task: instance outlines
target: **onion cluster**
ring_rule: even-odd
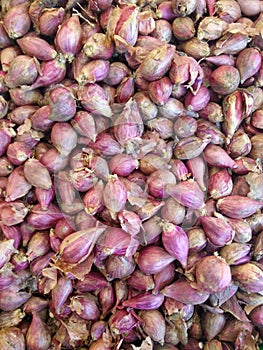
[[[262,170],[263,148],[263,70],[262,53],[263,1],[223,0],[133,0],[2,0],[0,22],[0,350],[58,350],[62,349],[121,350],[220,350],[257,349],[263,336],[263,175]]]

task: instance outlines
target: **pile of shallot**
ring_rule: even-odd
[[[258,350],[263,336],[263,87],[263,1],[255,0],[35,0],[2,0],[0,24],[0,350],[7,350],[140,350]]]

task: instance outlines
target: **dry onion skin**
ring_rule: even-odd
[[[55,350],[66,349],[133,350],[258,349],[263,341],[263,175],[262,170],[263,148],[263,75],[262,52],[263,1],[219,0],[124,1],[112,0],[23,0],[2,0],[1,5],[0,32],[0,348],[4,350]]]

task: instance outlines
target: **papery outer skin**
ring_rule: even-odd
[[[197,5],[197,1],[196,0],[186,1],[188,0],[180,1],[176,0],[172,0],[172,6],[174,13],[178,15],[183,17],[191,14],[195,10]]]
[[[182,160],[178,159],[173,159],[170,161],[171,169],[171,170],[174,174],[178,180],[183,181],[190,177],[190,174],[188,169],[186,165]]]
[[[202,250],[206,245],[207,243],[207,239],[205,233],[203,229],[199,227],[191,227],[193,228],[189,228],[186,232],[188,237],[189,245],[189,251],[190,253],[194,252],[198,252]]]
[[[96,184],[87,192],[86,193],[83,198],[83,202],[85,206],[85,211],[88,213],[93,215],[100,211],[104,207],[102,198],[103,196],[103,184],[101,180]]]
[[[209,102],[205,108],[200,111],[199,112],[199,116],[203,117],[202,118],[211,122],[219,122],[223,121],[223,116],[222,107],[218,104],[214,102]]]
[[[137,40],[138,36],[139,22],[138,20],[139,10],[137,6],[125,4],[122,8],[115,8],[110,15],[108,24],[107,29],[108,29],[107,34],[109,37],[113,37],[115,41],[115,45],[117,40],[116,36],[120,37],[120,39],[124,41],[124,53],[126,44],[134,46]],[[123,47],[117,45],[117,47],[120,52],[122,52]]]
[[[168,77],[164,77],[160,79],[150,82],[148,92],[149,96],[154,103],[158,105],[164,105],[168,100],[172,92],[172,84],[169,78]]]
[[[10,259],[12,253],[16,252],[16,250],[14,247],[14,239],[8,239],[10,240],[2,241],[0,244],[1,250],[2,252],[0,262],[0,268],[2,268]]]
[[[112,40],[108,41],[106,34],[102,33],[95,33],[89,37],[86,41],[85,46],[84,44],[83,50],[87,57],[89,57],[93,59],[107,59],[111,58],[114,51],[114,46]]]
[[[182,40],[182,41],[191,39],[195,34],[194,22],[193,21],[190,17],[186,16],[188,17],[177,17],[172,23],[172,28],[173,34],[178,40]]]
[[[81,83],[95,83],[95,82],[104,80],[107,76],[109,69],[109,67],[110,63],[106,61],[102,60],[92,60],[83,66],[80,72],[80,76],[77,80]]]
[[[33,91],[25,89],[22,87],[18,87],[10,90],[10,96],[15,103],[15,104],[19,106],[23,106],[27,104],[31,104],[33,105],[39,102],[39,101],[42,97],[42,95],[39,90],[33,90]]]
[[[78,134],[82,136],[88,137],[93,141],[97,140],[96,139],[96,134],[97,134],[95,121],[93,115],[85,111],[78,111],[74,116],[74,117],[71,121],[71,123],[74,129]]]
[[[210,96],[209,91],[205,86],[201,86],[198,91],[194,94],[190,91],[187,92],[185,99],[185,105],[188,110],[197,112],[197,111],[201,110],[206,107],[208,103],[210,100]]]
[[[186,213],[185,207],[178,202],[172,198],[171,197],[167,199],[164,206],[162,207],[161,211],[161,215],[162,219],[168,222],[170,222],[176,225],[180,225],[183,221],[185,216],[185,211]]]
[[[51,135],[51,139],[55,147],[62,156],[68,156],[75,147],[77,144],[77,134],[71,126],[71,125],[65,122],[57,122],[52,126]]]
[[[53,185],[50,189],[46,190],[42,188],[35,188],[35,195],[40,205],[42,210],[46,210],[53,200],[55,196],[55,191]]]
[[[136,101],[131,98],[126,104],[122,112],[116,119],[114,123],[114,133],[115,137],[119,143],[119,144],[124,145],[128,144],[126,143],[132,140],[142,136],[144,126]]]
[[[222,107],[223,109],[223,113],[225,118],[225,122],[227,130],[227,135],[228,139],[230,139],[238,128],[242,121],[242,109],[243,105],[242,100],[242,95],[240,91],[236,89],[236,91],[224,98]]]
[[[194,58],[185,56],[179,56],[179,55],[174,58],[171,68],[169,72],[169,77],[174,84],[182,84],[188,82],[187,87],[195,94],[199,90],[203,80],[204,74],[202,69]]]
[[[175,121],[174,126],[174,131],[177,136],[182,138],[192,136],[194,135],[197,129],[197,120],[190,116],[185,115],[187,116],[181,116]]]
[[[101,256],[101,258],[104,258],[111,254],[122,255],[127,254],[127,250],[130,245],[132,242],[131,237],[128,233],[121,229],[117,227],[110,227],[99,237],[96,243],[96,248],[98,252]]]
[[[247,45],[249,38],[247,34],[237,33],[227,33],[221,37],[216,43],[215,48],[213,51],[214,56],[215,55],[226,54],[236,54],[243,50]]]
[[[233,136],[228,146],[228,151],[231,157],[235,159],[242,156],[247,156],[250,152],[252,148],[252,145],[249,136],[245,133],[241,131],[237,131]]]
[[[75,98],[71,92],[66,87],[60,86],[55,87],[51,90],[49,92],[49,100],[50,110],[49,119],[53,120],[54,121],[59,121],[64,122],[69,120],[72,119],[76,112],[76,105]]]
[[[122,154],[118,154],[113,157],[109,162],[109,168],[112,173],[116,173],[119,176],[128,176],[131,172],[137,168],[138,168],[138,161],[131,156],[129,155]]]
[[[136,265],[135,264],[133,260],[129,257],[123,256],[111,255],[106,259],[105,264],[105,266],[107,275],[107,279],[110,281],[113,279],[121,279],[129,276],[134,270]]]
[[[137,235],[140,232],[142,225],[139,215],[131,211],[124,210],[119,213],[118,218],[120,222],[120,224],[123,230],[130,234],[132,237]]]
[[[11,163],[15,165],[19,165],[23,164],[26,160],[32,156],[32,152],[30,148],[25,142],[21,141],[15,141],[9,145],[7,149],[7,156]]]
[[[197,37],[201,40],[215,40],[220,38],[225,30],[228,29],[229,25],[224,21],[222,19],[210,16],[202,19],[198,26]]]
[[[35,232],[34,234],[28,243],[27,251],[27,255],[29,260],[33,260],[38,257],[41,256],[45,255],[50,249],[50,244],[48,232],[42,231],[38,231],[40,232]]]
[[[207,168],[203,157],[201,156],[199,156],[192,159],[188,159],[186,162],[187,168],[188,166],[189,171],[196,180],[200,188],[204,191],[208,190],[207,189]]]

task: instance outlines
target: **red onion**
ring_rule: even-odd
[[[95,33],[89,37],[85,44],[83,48],[85,55],[94,59],[109,59],[112,55],[114,51],[114,46],[112,42],[113,41],[108,41],[105,34],[103,33]]]
[[[249,78],[257,73],[261,67],[262,57],[259,52],[255,49],[251,48],[247,48],[240,52],[238,56],[237,55],[236,66],[240,72],[241,82],[242,83],[243,83]]]
[[[54,145],[61,155],[66,156],[70,154],[70,153],[75,147],[77,143],[77,135],[76,133],[70,125],[66,123],[55,123],[52,128],[51,133],[51,138]]]
[[[62,23],[57,32],[55,38],[55,44],[58,50],[63,53],[63,54],[69,61],[73,60],[75,55],[80,51],[82,44],[82,32],[78,16],[73,16],[63,22]]]
[[[261,35],[263,19],[261,1],[246,2],[239,0],[177,0],[148,2],[100,0],[83,1],[69,0],[3,0],[1,4],[0,41],[1,54],[0,89],[0,282],[0,348],[57,349],[172,349],[256,349],[263,332],[261,319],[263,214],[262,133],[263,74],[261,50],[263,46]]]
[[[175,260],[175,258],[166,252],[163,248],[156,246],[150,246],[143,248],[139,253],[137,259],[137,263],[140,269],[145,273],[155,273],[159,272],[165,267]],[[155,259],[155,256],[158,256],[158,260]]]
[[[167,297],[169,297],[183,303],[188,304],[197,305],[204,302],[208,299],[209,295],[209,293],[205,291],[200,290],[196,284],[192,282],[186,280],[180,279],[182,280],[178,280],[167,286],[162,290],[162,294],[163,294]]]
[[[26,335],[26,345],[29,350],[32,350],[36,348],[46,350],[49,348],[51,341],[51,337],[46,327],[46,326],[38,315],[37,313],[33,313],[31,322]],[[41,331],[42,336],[41,337],[37,337],[34,335]]]
[[[88,230],[78,231],[73,233],[66,237],[62,242],[59,248],[62,259],[67,262],[74,263],[78,262],[86,258],[91,252],[91,250],[94,246],[99,236],[105,229],[102,228],[94,230],[94,228]],[[83,245],[83,240],[83,236],[85,240],[85,245]]]
[[[10,8],[5,15],[4,20],[4,25],[7,32],[10,38],[16,39],[23,36],[29,31],[31,24],[31,22],[28,11],[29,3],[25,2],[11,7]]]
[[[195,33],[195,29],[193,20],[189,17],[179,17],[175,18],[172,24],[172,30],[174,35],[178,40],[182,40],[183,41],[191,39],[193,37]]]
[[[201,259],[196,268],[196,272],[197,284],[201,290],[208,292],[218,292],[226,288],[230,284],[231,280],[231,273],[229,265],[222,259],[218,257],[214,256],[208,256]],[[214,265],[217,268],[213,268]]]
[[[189,246],[187,234],[182,230],[180,226],[173,225],[168,223],[163,226],[162,238],[162,242],[166,251],[177,259],[181,264],[184,268],[186,266]]]
[[[142,77],[150,81],[153,81],[162,78],[168,70],[171,65],[172,61],[175,51],[175,47],[171,45],[165,45],[151,51],[147,56],[140,66],[138,72]]]
[[[38,77],[30,87],[30,89],[36,89],[36,88],[49,86],[50,84],[54,84],[59,83],[62,81],[65,76],[66,72],[66,68],[64,60],[60,57],[58,57],[58,58],[44,62],[41,65],[39,75]]]
[[[38,37],[31,36],[27,36],[19,39],[17,41],[18,44],[24,53],[30,56],[33,56],[40,60],[45,61],[47,61],[53,59],[57,56],[57,53],[53,47],[46,41]]]
[[[49,93],[49,100],[50,108],[49,119],[53,120],[54,121],[67,121],[71,119],[72,119],[76,112],[76,105],[74,97],[70,91],[62,86],[58,86],[60,87],[54,87]]]
[[[240,77],[239,73],[237,69],[231,66],[228,66],[222,65],[212,72],[210,79],[210,84],[212,89],[217,93],[222,95],[226,95],[231,93],[235,91],[237,88],[240,82]]]
[[[37,67],[35,61],[32,57],[24,55],[19,55],[13,59],[11,63],[7,74],[5,80],[6,83],[9,88],[14,88],[23,85],[29,85],[33,83],[36,79],[38,75]]]

